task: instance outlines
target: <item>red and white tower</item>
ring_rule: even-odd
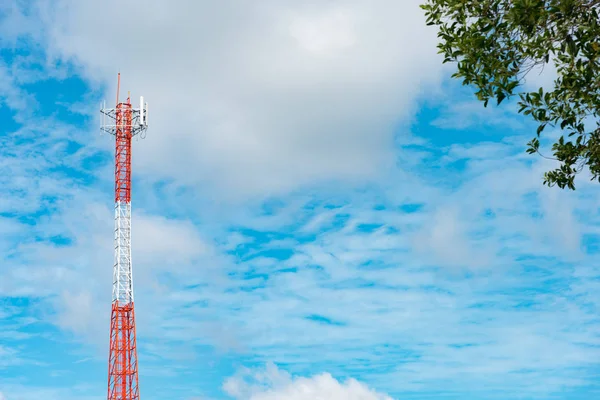
[[[143,136],[147,128],[147,105],[141,96],[139,109],[132,108],[129,95],[125,102],[119,102],[120,73],[118,76],[116,108],[102,108],[102,130],[116,136],[115,163],[115,252],[113,272],[112,304],[108,374],[108,400],[139,400],[138,373],[134,304],[131,247],[131,152],[132,138],[137,135]]]

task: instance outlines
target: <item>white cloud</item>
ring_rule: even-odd
[[[164,216],[148,215],[141,213],[136,213],[132,217],[132,230],[135,230],[135,242],[131,244],[135,250],[136,262],[142,265],[159,265],[163,268],[168,267],[175,267],[188,264],[211,251],[210,245],[201,238],[195,226],[190,221],[168,219]]]
[[[136,195],[134,214],[134,263],[141,353],[145,354],[144,374],[161,374],[165,369],[156,367],[172,361],[174,376],[180,369],[198,366],[193,354],[208,345],[239,354],[251,354],[258,359],[298,366],[309,364],[319,371],[356,376],[371,386],[395,395],[407,390],[442,389],[451,383],[461,390],[474,385],[538,394],[585,383],[586,375],[572,376],[568,371],[589,366],[598,354],[584,347],[595,342],[592,323],[579,299],[597,303],[593,286],[546,257],[559,253],[557,243],[537,245],[552,228],[571,220],[576,237],[591,230],[589,225],[580,224],[571,208],[587,213],[586,223],[593,223],[594,196],[584,191],[575,193],[590,198],[548,204],[548,210],[567,205],[566,217],[533,219],[531,211],[541,209],[539,167],[522,163],[513,142],[446,148],[447,161],[468,158],[466,170],[457,176],[453,189],[432,187],[414,177],[384,189],[327,200],[343,207],[306,206],[312,196],[286,198],[271,212],[241,207],[222,219],[215,217],[202,234],[186,220],[160,217],[143,209],[150,196]],[[112,235],[111,184],[101,192],[91,188],[71,190],[53,218],[43,218],[34,231],[46,240],[40,243],[22,242],[18,248],[22,261],[0,271],[0,289],[8,295],[54,296],[56,303],[51,304],[60,316],[54,323],[100,345],[101,362],[105,363],[112,262]],[[472,257],[472,249],[493,255],[489,268],[473,269],[470,276],[423,269],[428,263],[423,254],[459,265],[478,265],[479,259]],[[250,254],[235,263],[218,255],[224,248],[213,249],[204,239],[206,231],[229,250],[238,243],[242,249],[252,242]],[[206,211],[196,205],[194,198],[169,194],[170,211],[182,206],[195,220],[202,220]],[[574,282],[580,298],[569,297],[563,288],[550,287],[552,294],[540,294],[534,291],[546,282],[546,273],[558,282]],[[71,247],[52,246],[47,237],[60,233],[77,239]],[[544,273],[522,273],[515,258],[536,257],[532,263]],[[411,238],[421,232],[429,242],[422,254],[415,251]],[[273,250],[288,250],[294,255],[285,262],[267,256]],[[425,207],[408,214],[397,208],[409,200]],[[229,220],[238,228],[257,230],[263,236],[241,231],[228,238]],[[206,272],[209,265],[217,266],[227,278],[218,280]],[[487,207],[497,215],[489,221],[478,218]],[[597,276],[593,263],[578,276]],[[32,191],[28,195],[34,203],[47,191]],[[276,390],[295,390],[297,378]],[[530,368],[534,380],[514,372]],[[58,184],[45,186],[60,193],[68,189]],[[347,384],[323,379],[343,391]],[[20,233],[19,228],[6,224],[5,232]],[[363,224],[381,226],[361,231]],[[213,353],[203,355],[202,359],[215,360]],[[308,318],[314,315],[333,324]],[[520,309],[519,303],[535,303]],[[562,378],[552,377],[559,369]]]
[[[320,202],[324,194],[284,197],[272,213],[246,205],[212,215],[198,198],[218,199],[218,193],[166,191],[156,196],[152,177],[137,184],[134,205],[134,261],[140,351],[144,354],[143,374],[162,376],[170,360],[170,374],[220,360],[207,347],[214,346],[253,358],[358,377],[370,385],[394,394],[412,390],[478,391],[486,387],[533,397],[587,381],[586,368],[598,360],[595,320],[586,312],[588,304],[598,304],[594,258],[586,256],[582,265],[563,265],[553,256],[574,252],[583,234],[597,231],[594,191],[578,191],[573,202],[540,197],[540,162],[531,167],[516,152],[513,142],[444,148],[445,160],[423,164],[422,154],[412,158],[421,175],[391,172],[385,188],[371,187],[367,194],[352,193],[325,201],[344,206],[333,209]],[[115,60],[120,60],[127,86],[144,93],[151,103],[153,134],[135,149],[136,173],[177,178],[172,187],[179,189],[182,183],[221,185],[236,194],[281,194],[304,183],[333,178],[374,178],[378,160],[384,164],[395,156],[388,144],[394,123],[410,113],[413,97],[435,78],[438,68],[429,39],[418,20],[416,2],[331,2],[327,8],[317,2],[264,2],[258,3],[194,2],[175,8],[160,2],[145,2],[139,16],[134,1],[118,5],[123,14],[106,14],[116,2],[62,2],[51,12],[53,55],[71,55],[94,80],[113,85]],[[0,221],[5,243],[0,248],[15,248],[7,267],[0,270],[0,291],[5,295],[41,298],[58,313],[54,322],[89,341],[107,341],[112,255],[111,165],[102,171],[99,188],[77,187],[44,172],[61,161],[77,166],[83,155],[67,158],[51,140],[77,137],[71,131],[40,124],[52,139],[24,127],[17,136],[36,139],[35,146],[6,143],[0,167],[11,171],[0,184],[18,193],[0,204],[3,210],[27,213],[44,208],[43,197],[60,197],[56,213],[33,228]],[[373,397],[372,391],[352,381],[340,382],[328,375],[294,379],[278,371],[270,379],[246,384],[238,377],[228,381],[228,390],[260,399],[330,389],[347,399],[353,389]],[[472,256],[491,255],[489,267],[470,271],[427,268],[445,264],[480,266],[482,258]],[[126,26],[132,41],[115,48],[117,30],[103,28],[112,17],[116,26]],[[54,246],[49,239],[55,233],[76,239],[71,246]],[[466,161],[465,171],[439,170],[457,159]],[[252,247],[235,262],[219,253]],[[40,391],[22,398],[67,398],[62,393],[44,394]],[[397,208],[409,202],[425,206],[410,214]],[[284,250],[293,256],[281,262],[268,252]],[[39,242],[18,239],[23,232],[41,237]],[[420,234],[426,246],[418,250],[411,239]],[[81,151],[92,152],[99,146],[96,142]],[[194,360],[193,351],[208,352]],[[198,228],[185,218],[203,222]],[[203,238],[217,239],[217,248]],[[99,352],[105,364],[106,345]],[[9,396],[20,392],[2,388]]]
[[[255,371],[245,370],[242,374],[228,379],[223,386],[226,393],[238,400],[393,400],[388,396],[377,392],[352,378],[342,383],[327,373],[308,377],[293,377],[278,368],[273,364],[268,364],[264,371]]]
[[[554,87],[554,81],[558,78],[558,73],[554,59],[551,59],[549,63],[533,68],[527,75],[523,87],[524,90],[531,91],[537,91],[541,86],[546,91],[552,90]]]
[[[470,97],[466,100],[456,100],[462,98],[455,89],[448,88],[443,95],[446,101],[442,110],[441,115],[431,122],[432,125],[441,129],[465,130],[471,128],[477,127],[483,140],[488,139],[484,136],[490,131],[489,127],[494,126],[501,126],[505,128],[509,128],[515,131],[523,128],[523,122],[515,118],[516,114],[513,103],[512,105],[503,104],[498,107],[492,101],[485,109],[482,102],[477,100],[469,92]],[[484,126],[486,129],[479,129]]]
[[[574,215],[574,202],[570,198],[569,193],[555,190],[541,192],[541,198],[542,208],[545,218],[545,236],[549,237],[551,243],[559,249],[568,257],[580,258],[582,256],[581,251],[581,236],[582,232],[581,224]]]
[[[27,230],[17,224],[0,225],[0,230],[6,230],[5,238],[10,239],[9,232],[23,232],[24,238],[17,247],[11,239],[0,244],[15,249],[10,263],[12,267],[0,271],[0,294],[7,296],[31,296],[49,300],[50,314],[45,316],[64,329],[76,333],[79,337],[96,344],[104,344],[107,339],[106,332],[110,310],[111,277],[113,265],[113,211],[108,206],[111,200],[110,191],[104,204],[95,201],[102,195],[91,189],[87,191],[75,191],[70,199],[61,203],[61,207],[50,217],[41,219],[35,227]],[[186,220],[169,219],[161,216],[134,211],[132,236],[135,246],[133,252],[135,291],[142,295],[162,290],[164,276],[168,274],[171,283],[175,281],[192,284],[200,276],[219,267],[212,244],[201,238],[195,226]],[[49,239],[55,235],[59,235],[73,240],[70,245],[55,245]],[[140,315],[153,314],[150,306],[147,312]],[[36,235],[43,240],[35,240]]]
[[[473,259],[473,254],[464,224],[457,209],[450,207],[440,207],[432,217],[428,224],[424,226],[414,240],[414,248],[421,251],[421,255],[425,258],[429,257],[431,261],[438,265],[450,265],[462,267],[477,265],[481,266],[481,259]]]
[[[435,50],[435,32],[424,25],[418,0],[397,2],[392,0],[315,2],[275,1],[251,2],[190,0],[178,3],[178,7],[165,7],[158,2],[136,1],[81,2],[72,0],[41,1],[50,53],[72,60],[93,80],[107,86],[107,100],[113,100],[117,68],[122,71],[124,90],[133,89],[135,95],[143,94],[150,104],[151,126],[147,140],[133,158],[137,171],[157,179],[168,177],[182,183],[199,184],[225,189],[230,195],[264,195],[283,193],[303,185],[335,179],[361,181],[374,178],[394,164],[394,129],[414,112],[416,98],[437,83],[442,68]],[[106,29],[107,22],[128,32],[124,41],[121,29]]]
[[[353,46],[356,42],[356,36],[355,32],[354,21],[358,16],[339,8],[331,10],[326,8],[324,13],[322,10],[314,10],[316,15],[302,16],[297,16],[292,19],[289,29],[292,36],[297,40],[299,45],[311,52],[328,55],[333,54]]]

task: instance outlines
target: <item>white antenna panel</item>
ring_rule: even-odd
[[[143,96],[140,96],[140,125],[144,125],[144,101]]]

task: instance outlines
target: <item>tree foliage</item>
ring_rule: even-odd
[[[539,137],[547,126],[559,128],[562,135],[551,148],[559,167],[544,174],[544,185],[575,189],[575,177],[585,166],[590,170],[592,180],[600,181],[600,122],[598,118],[600,101],[600,25],[599,16],[600,0],[428,0],[421,6],[425,11],[428,25],[438,26],[439,52],[444,55],[444,63],[457,62],[457,72],[452,76],[476,88],[476,96],[486,107],[490,99],[498,104],[514,95],[519,95],[519,113],[531,116],[538,125],[536,135],[528,144],[528,154],[539,153]],[[540,90],[529,92],[525,91],[522,84],[525,76],[536,67],[541,68],[551,62],[555,63],[557,78],[551,91]]]

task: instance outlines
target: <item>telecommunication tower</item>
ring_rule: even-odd
[[[113,273],[112,306],[110,330],[110,345],[108,365],[108,400],[139,400],[138,372],[132,267],[131,248],[131,154],[132,138],[138,134],[143,138],[147,128],[147,119],[148,105],[141,96],[139,109],[132,108],[129,93],[125,102],[119,102],[120,72],[118,78],[116,108],[102,107],[102,130],[115,136],[116,141],[115,152],[115,228],[114,232],[115,250]]]

